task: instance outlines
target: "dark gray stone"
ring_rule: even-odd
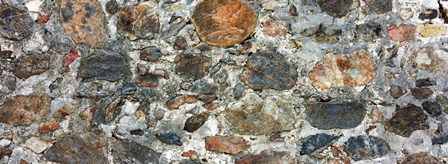
[[[393,3],[392,5],[393,1],[391,0],[368,0],[367,3],[368,8],[375,13],[379,14],[383,14],[392,11]]]
[[[311,136],[305,137],[307,138],[302,139],[302,147],[300,153],[300,155],[304,155],[314,153],[322,150],[329,146],[335,142],[340,138],[340,136],[336,136],[330,135],[324,133],[320,133]]]
[[[92,80],[94,79],[99,80],[103,80],[112,81],[112,82],[127,78],[131,75],[130,68],[128,63],[128,59],[123,55],[117,53],[111,52],[95,51],[94,53],[86,57],[82,57],[78,71],[78,77],[87,80]]]
[[[7,39],[16,40],[22,40],[31,36],[33,32],[32,29],[33,29],[34,21],[33,21],[28,13],[28,11],[20,10],[14,7],[4,3],[0,5],[0,35],[5,38]]]
[[[366,114],[366,107],[364,103],[357,101],[352,102],[323,102],[307,104],[305,112],[307,117],[306,119],[312,126],[317,128],[326,130],[331,129],[346,129],[353,128],[359,125],[363,121]]]
[[[118,4],[116,0],[111,0],[107,2],[106,5],[106,9],[107,13],[111,14],[115,14],[118,10],[119,9]]]
[[[416,87],[420,87],[429,86],[437,85],[437,82],[429,78],[424,78],[422,79],[417,79],[415,85]]]
[[[50,69],[50,55],[46,54],[36,54],[32,54],[24,55],[19,57],[14,63],[14,65],[13,72],[16,77],[23,78],[29,78],[29,77],[34,75],[38,75],[45,72]]]
[[[438,137],[432,138],[431,142],[432,140],[432,145],[434,145],[443,144],[448,142],[448,135],[446,135]]]
[[[190,54],[184,53],[186,54],[181,54],[176,56],[175,61],[174,61],[176,65],[175,68],[176,73],[180,75],[181,77],[188,78],[195,80],[197,80],[207,75],[211,66],[212,66],[212,62],[210,58],[204,55],[200,54]]]
[[[183,144],[178,135],[174,133],[158,133],[160,134],[156,134],[157,139],[158,139],[162,142],[166,144],[181,146]]]
[[[363,136],[356,136],[358,137],[353,137],[349,138],[347,142],[345,142],[345,149],[344,149],[351,158],[356,161],[364,159],[369,159],[379,157],[384,155],[390,152],[391,149],[388,143],[383,139],[378,137],[370,136],[369,137]]]
[[[368,23],[361,24],[356,26],[356,32],[357,38],[365,40],[370,40],[382,37],[382,29],[381,24],[373,22],[366,22]]]
[[[114,162],[115,163],[129,163],[138,164],[155,163],[159,163],[159,159],[161,155],[161,154],[150,148],[133,141],[123,140],[125,141],[116,141],[113,146],[112,149],[112,154]]]
[[[441,105],[436,102],[428,101],[426,101],[422,103],[422,106],[425,111],[430,115],[434,117],[436,117],[442,114],[442,109]]]
[[[187,119],[184,126],[184,130],[191,133],[195,131],[201,127],[207,120],[209,116],[209,114],[205,112],[193,116]]]
[[[323,11],[330,15],[330,16],[337,17],[339,18],[344,16],[347,15],[350,10],[351,5],[353,4],[353,0],[330,0],[332,1],[326,0],[318,0],[318,3],[322,11]]]
[[[434,19],[438,17],[438,10],[436,9],[426,9],[425,11],[425,9],[419,14],[418,18],[422,20],[429,19]]]

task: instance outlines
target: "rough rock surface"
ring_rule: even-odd
[[[382,156],[390,152],[390,147],[388,143],[383,139],[378,137],[370,136],[369,137],[363,136],[356,136],[358,137],[353,137],[349,138],[347,142],[345,144],[345,150],[350,157],[356,161],[367,158],[373,158],[377,157]]]
[[[92,79],[112,81],[116,81],[130,76],[130,70],[128,60],[124,55],[113,52],[94,52],[88,56],[81,59],[78,73],[78,77],[87,80]]]
[[[5,38],[13,40],[22,40],[31,36],[33,31],[32,30],[34,23],[29,15],[27,11],[19,9],[13,6],[6,4],[0,4],[0,28],[2,28],[2,30],[0,30],[0,35]]]
[[[216,151],[231,154],[236,154],[240,152],[249,148],[250,147],[245,140],[241,137],[229,136],[230,137],[218,136],[210,136],[205,139],[206,146],[205,144],[206,151],[207,150]]]
[[[424,130],[429,128],[427,121],[426,121],[428,117],[423,111],[420,107],[413,105],[407,105],[409,106],[402,107],[398,107],[394,115],[391,119],[389,119],[385,125],[385,129],[388,131],[392,132],[405,137],[409,137],[414,131],[419,130]]]
[[[307,104],[305,114],[306,112],[306,120],[314,127],[321,129],[346,129],[353,128],[359,125],[363,121],[366,114],[366,107],[363,102],[359,102],[353,101],[355,102],[341,102],[319,103],[315,103]]]
[[[130,40],[134,40],[144,38],[150,38],[154,37],[154,35],[158,33],[160,24],[158,17],[152,9],[155,4],[151,3],[141,3],[134,6],[130,6],[125,8],[121,8],[118,12],[118,16],[117,27],[119,34],[129,38]]]
[[[29,125],[41,119],[45,115],[50,112],[50,107],[51,99],[47,95],[41,94],[32,94],[30,95],[20,95],[6,99],[0,107],[0,122],[6,123],[12,125]]]
[[[30,55],[25,55],[21,56],[15,61],[14,70],[13,72],[16,77],[23,78],[27,78],[34,75],[38,75],[45,72],[49,70],[50,60],[50,56],[47,54],[28,54]]]

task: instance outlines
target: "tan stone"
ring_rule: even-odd
[[[425,37],[437,37],[442,36],[447,34],[447,29],[445,25],[443,24],[425,24],[427,25],[419,24],[421,25],[417,25],[417,32],[418,32],[420,36]]]
[[[363,86],[367,85],[372,81],[376,74],[376,70],[375,61],[373,57],[368,55],[366,52],[356,52],[349,56],[341,55],[337,56],[332,53],[326,54],[323,60],[317,63],[309,73],[309,77],[312,81],[312,85],[320,92],[325,92],[334,87],[348,87]]]

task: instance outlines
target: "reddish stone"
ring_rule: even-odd
[[[192,158],[197,156],[199,154],[194,150],[189,150],[187,151],[182,153],[183,158],[184,157],[187,157]]]
[[[295,163],[293,159],[285,152],[277,152],[270,150],[265,150],[260,153],[261,154],[247,156],[235,161],[236,164],[265,164],[276,163],[289,164],[293,164]]]
[[[4,103],[0,107],[0,122],[1,122],[16,126],[17,125],[21,126],[22,125],[29,125],[36,121],[40,119],[50,111],[50,104],[51,100],[49,96],[42,94],[32,94],[30,95],[21,95],[6,99]]]
[[[58,122],[54,121],[45,121],[47,122],[40,123],[38,127],[39,133],[41,134],[45,134],[53,131],[59,129],[59,127],[60,127]]]
[[[79,55],[76,49],[74,49],[69,52],[71,53],[67,53],[63,58],[63,66],[66,67],[67,67],[74,61],[79,57]]]
[[[52,14],[50,13],[51,14],[47,14],[40,17],[37,21],[37,23],[42,24],[43,24],[47,23],[50,18]]]
[[[223,47],[232,46],[243,41],[253,33],[257,24],[257,17],[253,10],[241,0],[206,0],[208,1],[203,1],[198,4],[192,16],[192,21],[195,27],[197,33],[200,39],[210,45]]]
[[[416,30],[416,26],[411,24],[404,24],[400,25],[389,25],[388,28],[388,35],[390,40],[395,41],[401,42],[406,41],[413,41],[415,38],[414,34]]]
[[[287,34],[290,27],[290,25],[288,22],[282,21],[276,21],[272,19],[267,19],[264,24],[263,33],[269,36],[276,37],[283,37]]]
[[[440,160],[433,156],[427,153],[416,153],[412,154],[403,159],[400,160],[396,163],[401,164],[440,164],[442,163],[441,160]]]
[[[240,152],[249,148],[250,146],[242,137],[238,137],[232,136],[228,137],[220,136],[210,136],[205,139],[206,146],[205,144],[206,151],[207,150],[216,151],[231,154],[236,154]]]

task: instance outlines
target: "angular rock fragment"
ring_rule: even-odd
[[[417,79],[415,85],[417,87],[421,87],[430,86],[437,85],[437,82],[429,78],[423,78],[421,79]]]
[[[38,154],[43,152],[44,151],[49,147],[53,144],[52,143],[35,137],[31,137],[30,139],[26,140],[23,146],[26,148],[27,148]]]
[[[340,138],[340,136],[336,136],[330,135],[324,133],[320,133],[318,134],[312,135],[302,139],[302,147],[300,153],[300,155],[304,155],[314,153],[322,150],[329,146],[335,142]]]
[[[0,4],[0,36],[1,36],[7,39],[16,40],[22,40],[31,36],[33,32],[32,29],[34,23],[27,11],[21,10],[13,6],[3,3],[4,4]]]
[[[434,9],[423,9],[423,11],[419,14],[418,18],[422,20],[429,19],[434,19],[438,17],[438,12],[439,14],[438,10]]]
[[[445,24],[423,24],[425,25],[419,24],[421,25],[417,25],[416,30],[419,35],[423,37],[438,37],[443,36],[447,34],[448,34],[447,27]]]
[[[393,1],[391,0],[363,0],[366,1],[368,8],[372,10],[374,12],[378,14],[383,14],[392,11],[393,5]]]
[[[418,99],[425,99],[432,95],[433,93],[432,89],[431,88],[423,87],[419,87],[417,88],[411,88],[411,92],[414,97]]]
[[[331,53],[327,54],[322,61],[316,63],[312,70],[308,74],[311,80],[313,85],[318,91],[325,92],[334,87],[348,87],[363,86],[367,85],[372,81],[376,74],[376,70],[375,59],[369,55],[365,52],[358,51],[349,56],[336,56]]]
[[[210,45],[224,47],[232,46],[243,41],[253,33],[257,24],[257,16],[251,8],[242,1],[238,0],[208,0],[201,2],[197,5],[193,14],[191,17],[196,30],[197,34],[202,41]]]
[[[158,139],[162,142],[166,144],[175,145],[179,146],[183,145],[182,141],[179,139],[181,139],[177,134],[173,133],[158,133],[160,134],[156,134],[157,139]]]
[[[183,37],[179,36],[178,35],[175,39],[173,47],[173,49],[178,50],[184,50],[188,49],[188,44],[187,40]]]
[[[397,164],[442,164],[441,160],[427,153],[423,152],[419,153],[414,153],[398,161]]]
[[[239,134],[246,135],[269,135],[276,132],[286,131],[294,129],[294,124],[296,120],[295,115],[293,108],[287,101],[282,99],[278,97],[269,97],[263,100],[257,95],[253,93],[249,93],[238,102],[232,106],[224,112],[224,116],[229,122],[232,126],[232,129]]]
[[[344,149],[351,158],[356,161],[364,159],[370,159],[382,156],[390,152],[392,150],[391,149],[388,143],[383,139],[378,137],[370,136],[369,137],[363,136],[356,136],[358,137],[353,137],[349,138],[347,142],[345,142],[345,147]]]
[[[279,90],[283,90],[290,89],[294,86],[297,79],[298,74],[297,69],[294,65],[290,64],[280,53],[264,52],[259,51],[254,54],[250,56],[245,66],[245,69],[240,78],[243,82],[251,88],[255,90],[272,89]]]
[[[95,51],[94,53],[86,57],[82,57],[78,71],[78,77],[87,80],[95,79],[99,80],[116,81],[129,77],[131,75],[128,60],[125,56],[114,52]]]
[[[353,0],[330,0],[332,1],[324,0],[317,0],[318,3],[322,11],[326,12],[328,15],[339,18],[343,17],[348,14],[348,13],[350,10],[353,3]]]
[[[212,62],[210,58],[204,55],[200,54],[181,54],[176,56],[175,61],[174,61],[176,65],[175,68],[176,73],[185,78],[188,78],[196,80],[201,78],[207,75],[209,71],[209,69],[212,65]]]
[[[40,94],[33,94],[29,95],[20,95],[6,99],[2,105],[1,103],[0,110],[0,122],[6,123],[11,125],[18,126],[29,125],[41,119],[45,115],[50,112],[50,106],[51,100],[48,95]]]
[[[69,136],[61,139],[55,143],[49,149],[44,152],[43,157],[50,161],[61,163],[108,163],[107,154],[107,144],[105,136],[105,133],[88,132],[82,134]]]
[[[45,72],[50,69],[50,55],[48,54],[30,54],[26,55],[23,55],[18,58],[15,62],[13,70],[14,75],[20,78],[28,78],[34,75],[38,75]]]
[[[138,76],[136,80],[136,84],[139,86],[144,87],[157,87],[158,83],[158,77],[153,74],[145,74],[147,75]]]
[[[430,101],[426,101],[422,103],[422,106],[425,111],[430,115],[434,117],[436,117],[442,114],[442,109],[441,105],[436,102]]]
[[[389,25],[388,28],[388,36],[390,40],[395,41],[401,42],[408,41],[413,41],[415,38],[414,34],[416,30],[416,29],[415,25],[409,24],[402,24],[400,25]]]
[[[389,91],[390,95],[394,98],[397,99],[401,97],[402,96],[407,93],[406,89],[402,87],[395,85],[391,85]]]
[[[45,134],[53,131],[59,129],[60,126],[58,122],[54,121],[45,121],[47,122],[40,123],[38,127],[38,130],[40,134]]]
[[[444,56],[448,55],[448,53],[442,50],[437,50],[433,47],[425,47],[423,48],[418,50],[413,53],[411,57],[411,63],[413,67],[423,70],[428,71],[435,73],[442,73],[446,71],[446,65],[447,65],[445,60],[443,60],[443,56]]]
[[[355,101],[353,102],[343,102],[315,103],[307,104],[305,112],[306,114],[306,119],[313,127],[326,130],[331,129],[348,129],[353,128],[359,125],[363,121],[366,114],[366,105],[362,102]]]
[[[236,164],[271,164],[278,163],[287,164],[291,164],[296,163],[292,157],[290,156],[288,152],[278,152],[271,150],[265,150],[260,153],[261,154],[254,155],[250,155],[242,158],[235,161]]]
[[[414,105],[409,105],[405,107],[398,107],[393,117],[387,121],[385,125],[385,129],[390,132],[392,132],[401,136],[408,137],[415,131],[418,130],[425,130],[429,128],[429,126],[427,122],[426,121],[428,117],[423,111],[421,108]]]
[[[61,0],[60,3],[59,15],[59,19],[64,27],[66,33],[78,44],[86,44],[93,47],[97,48],[101,47],[108,41],[109,37],[106,21],[105,14],[102,9],[101,4],[96,0]]]
[[[158,5],[150,1],[148,2],[143,2],[138,4],[138,5],[121,8],[118,12],[117,29],[119,34],[126,37],[131,40],[141,39],[146,38],[152,38],[158,33],[160,24],[159,17],[155,14],[155,10],[151,9]]]
[[[382,37],[382,27],[379,23],[371,22],[366,22],[368,23],[361,24],[356,26],[356,36],[360,39],[367,40],[371,40],[376,39]]]
[[[288,22],[284,21],[277,21],[273,19],[269,19],[264,22],[263,33],[266,35],[274,37],[283,37],[288,33],[290,26],[290,25]]]
[[[205,149],[208,150],[221,152],[231,154],[236,154],[240,152],[249,148],[250,146],[244,138],[240,137],[231,136],[227,137],[221,136],[210,136],[205,138]]]
[[[184,126],[184,130],[191,133],[195,131],[201,127],[207,120],[209,116],[209,114],[205,112],[198,114],[191,117],[187,119]]]
[[[161,154],[150,148],[133,141],[123,140],[125,141],[114,141],[114,143],[112,147],[112,154],[114,163],[135,163],[139,164],[152,163],[159,163],[159,159],[161,155]]]

